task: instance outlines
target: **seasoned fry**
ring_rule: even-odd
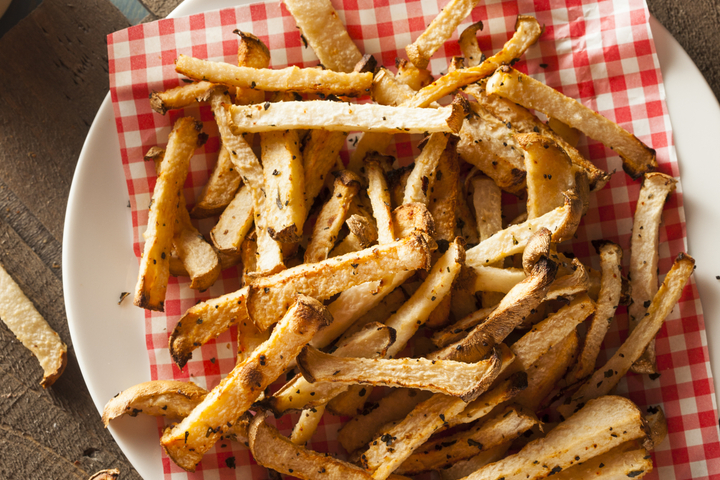
[[[376,103],[383,105],[398,106],[410,100],[415,93],[413,89],[407,85],[398,81],[390,71],[382,66],[375,75],[373,79],[373,84],[371,92],[371,96]]]
[[[458,188],[460,168],[458,162],[456,146],[458,137],[452,136],[448,141],[446,146],[441,155],[434,173],[434,180],[429,191],[428,208],[433,218],[435,226],[434,240],[439,241],[451,241],[455,238],[456,218],[456,209],[459,195]]]
[[[307,213],[304,196],[305,189],[304,182],[304,174],[297,130],[277,131],[260,133],[264,182],[267,230],[271,237],[282,243],[292,243],[299,240],[303,230],[304,221]]]
[[[231,132],[230,123],[230,118],[223,106],[229,103],[229,96],[216,90],[211,96],[212,108],[224,144],[230,153],[232,161],[241,177],[252,193],[258,256],[256,269],[264,273],[274,273],[284,268],[282,252],[278,243],[270,235],[267,228],[266,211],[266,198],[263,192],[264,184],[263,170],[251,147],[241,135],[235,135]]]
[[[213,170],[197,200],[195,205],[190,213],[192,218],[205,218],[221,214],[224,209],[231,203],[241,185],[241,180],[240,176],[235,169],[228,151],[223,144],[221,146],[216,164]]]
[[[530,237],[522,254],[522,264],[523,270],[526,275],[530,274],[535,264],[543,257],[549,258],[550,247],[551,243],[551,231],[544,227],[541,227]]]
[[[253,201],[251,189],[246,186],[242,186],[237,192],[232,200],[221,214],[215,227],[211,230],[210,235],[214,245],[220,251],[230,253],[238,253],[247,234],[253,226],[254,215],[253,214]]]
[[[554,281],[550,288],[546,297],[546,301],[562,297],[566,297],[588,291],[590,284],[588,269],[577,259],[572,259],[571,268],[574,269],[573,273],[559,277]]]
[[[352,201],[355,197],[361,185],[361,179],[349,170],[343,170],[337,174],[334,184],[334,189],[329,199],[323,207],[314,226],[312,236],[305,252],[304,260],[306,264],[319,262],[326,259],[336,240],[339,232],[344,222]]]
[[[695,262],[692,257],[682,253],[676,258],[675,262],[652,301],[645,316],[626,340],[605,365],[596,371],[565,404],[561,405],[557,410],[566,418],[591,399],[609,393],[627,372],[632,364],[639,358],[646,346],[661,328],[665,319],[675,306],[681,295],[685,285],[694,269]]]
[[[150,93],[150,103],[152,110],[164,116],[168,110],[184,108],[198,102],[207,101],[211,90],[217,85],[207,81],[193,82],[195,83],[186,84],[161,92],[154,91]]]
[[[502,96],[527,108],[539,111],[585,133],[586,135],[599,141],[616,152],[623,159],[623,168],[628,175],[635,179],[650,171],[657,169],[655,151],[618,125],[593,111],[572,98],[567,97],[550,87],[510,67],[504,66],[487,81],[487,92]]]
[[[179,466],[188,471],[193,471],[205,452],[229,429],[239,416],[246,412],[265,388],[282,374],[292,360],[319,329],[325,325],[331,323],[332,319],[320,302],[309,297],[298,295],[295,302],[275,328],[267,341],[261,345],[243,362],[237,365],[229,375],[214,389],[205,398],[181,423],[165,431],[161,439],[161,443],[169,457]]]
[[[360,384],[364,385],[415,388],[462,398],[466,402],[474,400],[478,395],[478,389],[484,384],[480,383],[488,371],[488,365],[439,360],[433,361],[420,358],[382,359],[344,358],[324,353],[307,345],[297,358],[298,366],[305,379],[312,383],[319,382],[338,383],[348,385]]]
[[[501,190],[492,179],[482,176],[477,176],[472,178],[471,182],[473,194],[473,203],[478,233],[480,241],[484,241],[502,229]]]
[[[362,59],[362,55],[350,37],[337,13],[329,0],[282,0],[295,20],[302,36],[304,37],[319,59],[322,65],[328,69],[340,72],[353,72],[356,64]]]
[[[512,267],[508,268],[490,267],[474,267],[475,278],[473,290],[476,292],[494,292],[507,293],[516,285],[523,280],[526,276],[525,272],[521,269]]]
[[[107,427],[112,420],[125,414],[135,416],[139,413],[155,416],[164,416],[170,418],[184,418],[194,409],[207,394],[207,391],[191,382],[187,382],[172,380],[158,380],[138,384],[125,390],[112,399],[105,405],[102,417],[103,424]]]
[[[361,250],[370,246],[378,240],[378,232],[374,223],[366,217],[356,214],[351,214],[345,222],[350,231],[346,237],[330,252],[329,257],[333,257]]]
[[[499,405],[523,393],[528,388],[528,375],[524,372],[520,371],[515,373],[492,389],[487,391],[476,399],[468,404],[462,412],[447,421],[450,427],[460,424],[465,424],[473,422],[491,413]]]
[[[630,264],[629,273],[632,301],[628,308],[630,333],[634,330],[647,311],[647,306],[657,291],[658,279],[658,256],[659,229],[663,208],[667,198],[675,189],[677,180],[667,175],[658,172],[645,175],[636,208],[630,246]],[[643,373],[647,374],[656,373],[655,356],[655,343],[653,339],[644,353],[633,366],[632,371],[636,373]]]
[[[456,203],[456,234],[465,238],[468,244],[477,245],[480,241],[478,236],[476,222],[466,200],[467,198],[467,193],[462,182],[459,178],[458,183],[459,200]]]
[[[668,434],[668,427],[665,415],[663,410],[660,406],[648,407],[648,413],[645,417],[650,430],[650,439],[653,445],[653,449],[656,449],[664,440]]]
[[[345,450],[351,453],[365,446],[374,438],[381,427],[393,421],[398,421],[404,418],[420,403],[430,398],[433,394],[427,391],[420,391],[413,389],[394,389],[386,396],[382,398],[374,405],[344,424],[338,432],[338,440]]]
[[[309,210],[318,194],[320,193],[328,177],[335,165],[340,151],[344,145],[347,137],[347,132],[334,132],[318,129],[310,130],[309,137],[302,151],[303,164],[305,188],[305,206]]]
[[[447,468],[440,471],[439,473],[442,480],[459,480],[469,475],[475,471],[486,465],[500,460],[505,454],[512,444],[512,442],[507,442],[482,452],[466,460],[462,460],[455,463]]]
[[[563,192],[575,189],[575,173],[571,160],[560,146],[551,139],[536,133],[516,134],[516,139],[525,152],[525,163],[527,190],[528,194],[527,205],[528,219],[536,218],[564,204]]]
[[[280,319],[297,292],[320,299],[325,299],[350,287],[363,283],[378,280],[395,272],[399,273],[420,268],[427,268],[429,261],[429,250],[426,238],[418,233],[392,243],[373,247],[362,251],[328,259],[315,264],[301,265],[270,276],[259,278],[251,285],[248,302],[248,309],[251,317],[261,330],[265,330]]]
[[[632,449],[637,446],[637,442],[628,442],[601,455],[567,469],[554,476],[554,480],[572,480],[580,478],[590,478],[602,480],[622,480],[630,478],[637,479],[642,478],[653,469],[652,458],[644,448]]]
[[[602,454],[627,441],[645,438],[647,433],[645,423],[640,412],[630,400],[615,396],[606,396],[590,401],[584,408],[549,432],[544,438],[533,441],[524,447],[520,452],[485,467],[468,476],[467,480],[494,480],[503,477],[507,480],[534,479],[544,478],[552,473],[557,473],[578,463],[583,463],[592,458]]]
[[[554,344],[533,363],[525,367],[528,378],[527,388],[516,397],[513,401],[528,408],[534,412],[541,408],[544,401],[557,385],[575,360],[579,341],[576,330],[572,329],[565,338]]]
[[[408,106],[426,107],[435,101],[466,85],[470,84],[490,75],[501,65],[509,64],[514,60],[519,58],[529,47],[535,43],[542,33],[542,28],[534,17],[523,15],[519,15],[516,22],[516,31],[512,38],[506,42],[502,50],[475,67],[457,70],[442,77],[420,90],[413,98]]]
[[[435,133],[430,136],[421,153],[417,158],[406,184],[403,204],[412,203],[419,203],[428,204],[429,193],[429,189],[435,178],[435,171],[439,163],[442,154],[448,142],[449,138],[447,134],[439,133]]]
[[[373,76],[371,72],[361,73],[343,73],[313,68],[299,68],[295,66],[282,69],[274,69],[241,67],[219,62],[212,62],[191,57],[182,54],[176,59],[175,66],[176,72],[194,79],[204,79],[214,83],[245,88],[252,88],[265,91],[309,93],[320,93],[327,95],[359,96],[369,93]]]
[[[537,229],[544,227],[552,231],[552,242],[558,243],[572,237],[581,219],[582,201],[573,194],[566,193],[564,206],[555,209],[538,218],[529,220],[517,225],[510,226],[474,247],[468,250],[466,260],[467,266],[479,267],[494,263],[506,257],[523,251],[529,238]]]
[[[475,23],[464,29],[459,38],[459,45],[467,67],[474,67],[480,64],[485,58],[479,46],[476,35],[478,30],[483,31],[483,24],[481,20]]]
[[[451,418],[457,415],[465,408],[466,404],[460,399],[439,394],[435,394],[427,400],[417,405],[409,415],[401,422],[381,434],[371,443],[369,449],[359,458],[365,469],[373,473],[373,478],[377,480],[384,480],[394,471],[421,445],[435,432],[444,426],[447,418]],[[489,359],[481,361],[491,367],[487,376],[485,389],[490,385],[500,372],[502,364],[500,357],[499,349],[494,349]]]
[[[433,343],[440,348],[459,340],[469,331],[478,324],[484,320],[497,308],[494,306],[487,308],[479,309],[455,323],[435,333],[432,338]]]
[[[514,194],[518,194],[524,188],[526,175],[522,150],[519,144],[513,135],[514,131],[503,122],[493,116],[477,103],[470,103],[473,114],[466,119],[459,134],[458,152],[465,161],[475,166],[488,176],[493,179],[500,188]]]
[[[384,174],[378,162],[372,160],[368,160],[365,167],[368,180],[368,185],[367,192],[370,199],[375,219],[378,229],[378,243],[385,244],[394,241],[395,237],[395,228],[392,217],[390,195]]]
[[[364,164],[364,160],[368,153],[375,152],[382,154],[386,152],[394,138],[393,134],[380,132],[366,132],[361,134],[353,152],[351,153],[350,160],[347,167],[354,172],[359,174],[363,172]]]
[[[479,0],[451,0],[432,21],[425,31],[411,44],[406,46],[405,50],[411,62],[419,68],[424,68],[428,66],[430,58],[451,36],[460,23],[470,14],[472,10],[477,4]]]
[[[589,375],[594,371],[597,358],[603,340],[612,321],[621,296],[622,282],[621,269],[623,252],[619,245],[607,241],[593,242],[600,256],[600,262],[602,273],[600,292],[598,296],[596,313],[588,329],[579,359],[570,376],[568,383],[572,383]]]
[[[316,407],[311,407],[302,411],[296,424],[294,425],[290,440],[293,444],[300,445],[304,445],[311,439],[319,424],[325,411],[325,405],[321,405]]]
[[[531,412],[515,406],[508,406],[502,411],[473,428],[425,444],[403,462],[403,464],[395,471],[400,474],[411,475],[430,470],[438,470],[451,465],[457,461],[472,457],[480,452],[505,443],[517,437],[530,428],[539,423],[537,417]]]
[[[302,408],[315,407],[324,405],[335,396],[347,390],[347,385],[340,385],[329,382],[320,382],[312,384],[301,375],[297,375],[265,402],[278,416],[289,410],[294,410]],[[338,347],[333,353],[333,357],[351,357],[374,358],[381,357],[386,354],[389,347],[395,340],[395,333],[392,329],[377,323],[370,323],[354,335],[344,341],[339,342]]]
[[[582,155],[576,148],[555,132],[524,107],[499,96],[487,94],[485,88],[486,80],[466,87],[464,91],[474,97],[483,108],[506,125],[510,124],[513,130],[520,133],[539,133],[554,140],[565,152],[571,159],[576,168],[586,173],[592,190],[596,191],[602,188],[609,180],[611,175],[599,169]]]
[[[435,228],[434,219],[425,205],[421,203],[408,203],[398,206],[392,213],[392,217],[396,238],[403,238],[415,232],[422,232],[432,236],[435,236]]]
[[[261,465],[287,475],[306,480],[313,480],[319,477],[328,480],[372,480],[372,476],[365,472],[361,468],[328,455],[310,450],[295,444],[289,439],[281,435],[276,428],[269,425],[265,422],[266,412],[259,412],[254,418],[249,427],[249,445],[256,462]]]
[[[239,257],[241,258],[242,272],[242,285],[248,285],[252,280],[252,273],[257,270],[257,235],[253,229],[245,238],[241,246]]]
[[[67,362],[67,347],[57,334],[37,310],[30,299],[24,294],[19,286],[0,264],[0,319],[25,347],[37,358],[44,373],[43,378],[40,383],[44,388],[51,386],[64,372]]]
[[[569,144],[574,147],[576,147],[579,141],[580,137],[580,133],[577,129],[570,127],[566,124],[554,118],[549,118],[547,124],[550,129],[558,135]]]
[[[435,109],[424,109],[409,107],[393,107],[374,104],[356,104],[340,102],[315,100],[302,102],[289,101],[272,104],[246,106],[228,105],[224,106],[232,115],[233,127],[235,132],[266,132],[275,130],[298,129],[323,129],[333,131],[355,131],[385,133],[414,133],[455,132],[459,131],[465,113],[460,105],[455,104]]]
[[[397,337],[395,342],[388,351],[388,357],[393,357],[399,353],[418,329],[428,318],[433,309],[450,291],[453,282],[464,262],[464,248],[460,237],[450,244],[447,251],[435,264],[427,277],[420,287],[400,309],[385,322],[387,326],[395,329]]]
[[[177,121],[170,135],[161,173],[156,182],[148,220],[148,227],[145,233],[146,239],[133,303],[142,308],[159,311],[163,311],[169,273],[169,260],[175,223],[177,216],[177,198],[184,184],[190,160],[196,148],[203,144],[207,136],[201,134],[202,124],[191,117],[184,117]]]
[[[490,316],[461,339],[428,356],[432,359],[451,359],[461,361],[469,357],[480,357],[489,352],[493,345],[498,344],[538,306],[544,298],[548,288],[554,279],[557,271],[557,265],[544,257],[535,266],[531,274],[513,288],[503,299]]]
[[[245,287],[237,291],[205,302],[201,302],[189,309],[176,325],[169,339],[169,347],[171,356],[179,367],[183,368],[192,355],[192,351],[231,327],[232,325],[249,320],[246,308],[246,304],[249,287]]]
[[[397,70],[396,80],[402,84],[406,85],[414,91],[417,91],[432,83],[433,79],[431,72],[424,68],[419,68],[411,62],[397,57],[395,63]]]

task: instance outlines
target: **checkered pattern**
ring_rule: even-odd
[[[478,6],[460,28],[481,19],[485,26],[478,39],[484,52],[496,52],[511,35],[517,14],[533,14],[545,27],[545,33],[516,66],[622,125],[656,150],[661,171],[677,177],[678,169],[662,79],[648,22],[648,9],[642,0],[489,0]],[[292,17],[277,0],[258,4],[135,26],[108,36],[110,86],[123,163],[133,213],[134,245],[137,256],[141,253],[140,234],[146,227],[148,205],[155,180],[153,163],[143,161],[143,153],[151,146],[165,144],[172,125],[179,116],[191,115],[202,120],[211,140],[193,158],[184,193],[191,207],[215,160],[220,140],[208,106],[199,106],[161,116],[152,112],[147,97],[151,91],[171,88],[181,83],[172,63],[180,53],[235,64],[237,41],[232,31],[237,28],[257,34],[271,49],[273,67],[312,66],[318,62],[311,50],[304,48]],[[720,477],[720,447],[715,400],[702,311],[696,287],[692,282],[657,338],[658,364],[662,374],[657,380],[630,374],[617,389],[643,407],[661,403],[668,418],[669,438],[653,456],[657,469],[648,478],[679,479]],[[153,379],[173,378],[193,381],[211,389],[234,365],[235,329],[198,349],[182,373],[172,362],[167,351],[167,337],[183,312],[198,301],[214,297],[239,288],[238,271],[230,268],[212,288],[203,294],[189,289],[187,281],[171,279],[164,314],[146,313],[146,341]],[[405,57],[404,46],[416,38],[447,0],[332,0],[360,51],[374,54],[381,63],[393,69],[395,57]],[[571,247],[582,260],[596,263],[589,240],[605,238],[619,243],[628,253],[633,214],[640,186],[622,173],[620,159],[598,142],[585,139],[578,148],[601,168],[618,172],[606,187],[592,196],[590,208]],[[163,463],[166,478],[265,478],[266,473],[253,462],[246,447],[222,441],[206,455],[194,476],[186,474],[165,457]],[[660,235],[660,272],[667,272],[675,256],[687,247],[680,185],[666,205]],[[326,415],[310,447],[341,455],[335,436],[340,420]],[[604,361],[627,335],[627,314],[621,306],[599,361]],[[449,57],[461,54],[455,37],[435,54],[429,67],[435,74],[446,71]],[[398,134],[394,148],[401,163],[412,162],[417,138]],[[507,196],[506,216],[512,216],[517,207],[515,198]],[[279,419],[279,426],[289,431],[293,417]],[[235,457],[236,470],[226,467],[227,458]],[[198,226],[205,231],[212,226],[204,220]],[[356,134],[349,135],[349,150]]]

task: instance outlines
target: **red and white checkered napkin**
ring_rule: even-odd
[[[478,38],[483,52],[496,53],[512,34],[517,14],[533,14],[545,27],[545,33],[516,66],[622,125],[656,150],[661,172],[679,176],[662,78],[648,21],[649,13],[643,0],[489,0],[477,7],[459,29],[481,19],[486,25]],[[235,64],[237,48],[236,28],[257,34],[272,51],[272,67],[313,66],[318,62],[311,50],[304,47],[294,21],[283,5],[274,1],[135,26],[108,36],[110,87],[132,212],[136,255],[141,254],[140,234],[146,227],[148,206],[155,181],[154,164],[142,161],[144,152],[154,145],[164,145],[175,119],[189,114],[202,120],[211,139],[193,158],[184,194],[191,205],[211,170],[220,144],[209,106],[194,107],[161,116],[151,111],[147,95],[182,84],[174,69],[174,59],[180,54]],[[654,454],[656,470],[649,478],[678,479],[718,478],[720,474],[720,447],[715,399],[702,311],[696,287],[690,284],[657,338],[659,379],[629,374],[618,390],[642,407],[662,404],[668,419],[669,437]],[[209,291],[201,293],[189,289],[187,280],[170,280],[164,314],[146,313],[146,341],[153,379],[183,379],[212,388],[235,364],[234,329],[197,350],[182,373],[172,362],[167,350],[168,336],[183,312],[197,302],[240,288],[236,269],[228,269]],[[404,47],[419,35],[448,0],[332,0],[360,51],[374,54],[379,62],[392,69],[396,57],[405,57]],[[606,238],[624,247],[626,267],[629,259],[629,238],[640,185],[622,172],[620,159],[598,142],[587,140],[578,147],[601,168],[618,172],[603,190],[592,195],[590,208],[571,247],[584,262],[594,255],[590,240]],[[207,454],[195,474],[186,474],[165,457],[163,461],[165,478],[266,478],[266,472],[252,461],[249,451],[241,445],[221,442]],[[687,249],[681,187],[667,201],[660,236],[660,273],[667,273],[676,254]],[[335,439],[340,419],[327,415],[309,447],[320,451],[343,454]],[[627,311],[621,306],[599,361],[603,361],[627,336]],[[449,57],[460,54],[456,35],[435,55],[429,67],[436,75],[447,70]],[[395,148],[400,161],[411,162],[415,138],[398,134]],[[293,421],[286,416],[277,422],[281,428],[289,429]],[[349,135],[349,150],[357,134]],[[200,221],[201,230],[211,225]]]

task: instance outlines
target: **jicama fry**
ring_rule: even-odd
[[[459,38],[459,45],[467,67],[475,67],[485,60],[485,57],[480,48],[476,36],[478,30],[483,31],[483,24],[481,20],[464,29]]]

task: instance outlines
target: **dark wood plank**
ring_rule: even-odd
[[[140,479],[104,427],[88,393],[72,349],[62,295],[61,246],[64,216],[70,185],[79,153],[92,120],[108,89],[106,35],[129,25],[124,16],[106,0],[87,1],[75,6],[63,0],[45,0],[41,6],[0,39],[0,82],[4,88],[0,101],[0,216],[0,261],[47,320],[69,346],[69,364],[64,374],[50,390],[38,386],[42,371],[37,361],[4,325],[0,324],[0,478],[87,478],[96,471],[105,468],[120,468],[124,478]]]

